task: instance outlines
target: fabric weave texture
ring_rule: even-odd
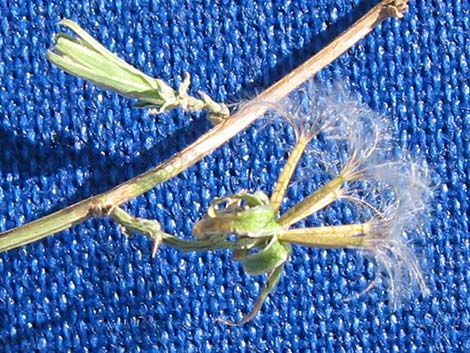
[[[263,278],[246,276],[228,252],[184,253],[163,246],[155,258],[150,258],[150,241],[139,235],[127,239],[110,220],[94,219],[36,243],[0,254],[0,352],[388,352],[470,352],[470,249],[468,192],[470,167],[470,3],[456,0],[412,0],[403,20],[389,19],[318,75],[321,79],[345,82],[370,108],[387,115],[400,133],[400,144],[424,155],[432,169],[436,187],[428,238],[420,240],[418,251],[432,294],[424,299],[418,295],[394,311],[388,304],[386,288],[377,288],[355,299],[374,276],[371,262],[354,251],[296,248],[278,287],[255,319],[240,327],[228,327],[216,321],[219,316],[238,319],[252,308]],[[271,0],[141,0],[108,2],[83,0],[51,1],[0,1],[0,231],[7,230],[104,191],[166,160],[211,128],[203,113],[190,115],[177,111],[153,117],[132,106],[133,102],[64,73],[46,61],[46,50],[51,47],[60,19],[71,18],[118,55],[150,75],[164,79],[176,88],[186,71],[192,73],[192,92],[203,90],[219,101],[237,103],[255,95],[311,56],[378,2],[366,0]],[[135,215],[159,220],[166,231],[189,239],[193,222],[200,218],[213,198],[245,189],[271,191],[293,136],[258,123],[184,173],[125,205]],[[322,175],[311,175],[311,180],[300,179],[288,196],[293,203],[322,182]],[[347,222],[352,215],[335,208],[324,213],[325,220]]]

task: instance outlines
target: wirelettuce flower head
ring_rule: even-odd
[[[241,264],[248,274],[269,273],[269,279],[252,311],[237,323],[221,320],[229,324],[238,324],[246,322],[258,311],[264,298],[276,285],[283,267],[290,255],[290,244],[329,248],[355,248],[361,250],[374,259],[378,266],[378,275],[384,275],[389,286],[390,301],[395,308],[402,298],[409,297],[418,290],[424,295],[428,293],[425,279],[412,245],[414,236],[422,236],[429,217],[428,206],[432,193],[428,168],[423,159],[400,147],[393,129],[386,119],[355,100],[339,85],[325,89],[310,82],[301,89],[277,104],[267,104],[274,112],[274,117],[286,119],[294,129],[297,139],[280,175],[270,198],[259,192],[252,194],[244,192],[214,200],[205,217],[194,225],[193,233],[199,240],[224,241],[235,238],[233,258]],[[285,212],[279,212],[283,196],[302,154],[316,152],[332,176],[330,180]],[[353,223],[318,227],[289,228],[294,224],[338,201],[351,203],[357,218]],[[309,151],[308,146],[321,134],[320,142],[331,144],[332,149],[326,148]],[[310,175],[316,171],[312,168]]]

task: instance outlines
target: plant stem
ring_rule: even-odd
[[[246,106],[206,133],[189,146],[162,164],[106,192],[79,202],[73,205],[25,225],[0,233],[0,252],[15,248],[32,242],[66,229],[91,217],[106,215],[108,210],[142,194],[178,174],[194,164],[209,154],[250,125],[268,109],[267,105],[253,104]],[[303,64],[267,89],[255,98],[256,102],[274,103],[291,93],[295,89],[305,82],[367,35],[376,26],[389,17],[396,17],[401,18],[407,7],[407,0],[382,0],[381,2],[323,49],[308,60]]]

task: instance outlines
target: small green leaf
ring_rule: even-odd
[[[187,72],[182,83],[177,91],[161,80],[150,77],[117,56],[106,48],[73,21],[65,19],[59,23],[74,31],[77,37],[75,37],[62,33],[57,34],[54,48],[47,53],[48,58],[51,62],[70,74],[80,77],[101,87],[115,92],[127,97],[138,99],[137,107],[156,107],[155,111],[159,113],[179,107],[188,112],[199,111],[203,109],[209,109],[210,119],[224,117],[229,114],[228,108],[223,104],[217,103],[206,95],[202,94],[202,100],[188,95],[190,83],[190,77]]]

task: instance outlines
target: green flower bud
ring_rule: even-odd
[[[189,112],[199,111],[205,109],[209,111],[209,120],[216,122],[221,121],[230,114],[226,105],[214,101],[205,94],[201,94],[202,100],[188,95],[188,90],[190,83],[190,77],[187,73],[179,89],[175,90],[162,80],[150,77],[118,57],[107,49],[73,21],[66,19],[59,22],[73,31],[78,37],[73,37],[63,33],[57,34],[54,48],[47,52],[48,59],[54,64],[69,73],[91,82],[105,89],[113,91],[124,96],[138,100],[136,107],[155,108],[152,112],[160,113],[178,107]]]

